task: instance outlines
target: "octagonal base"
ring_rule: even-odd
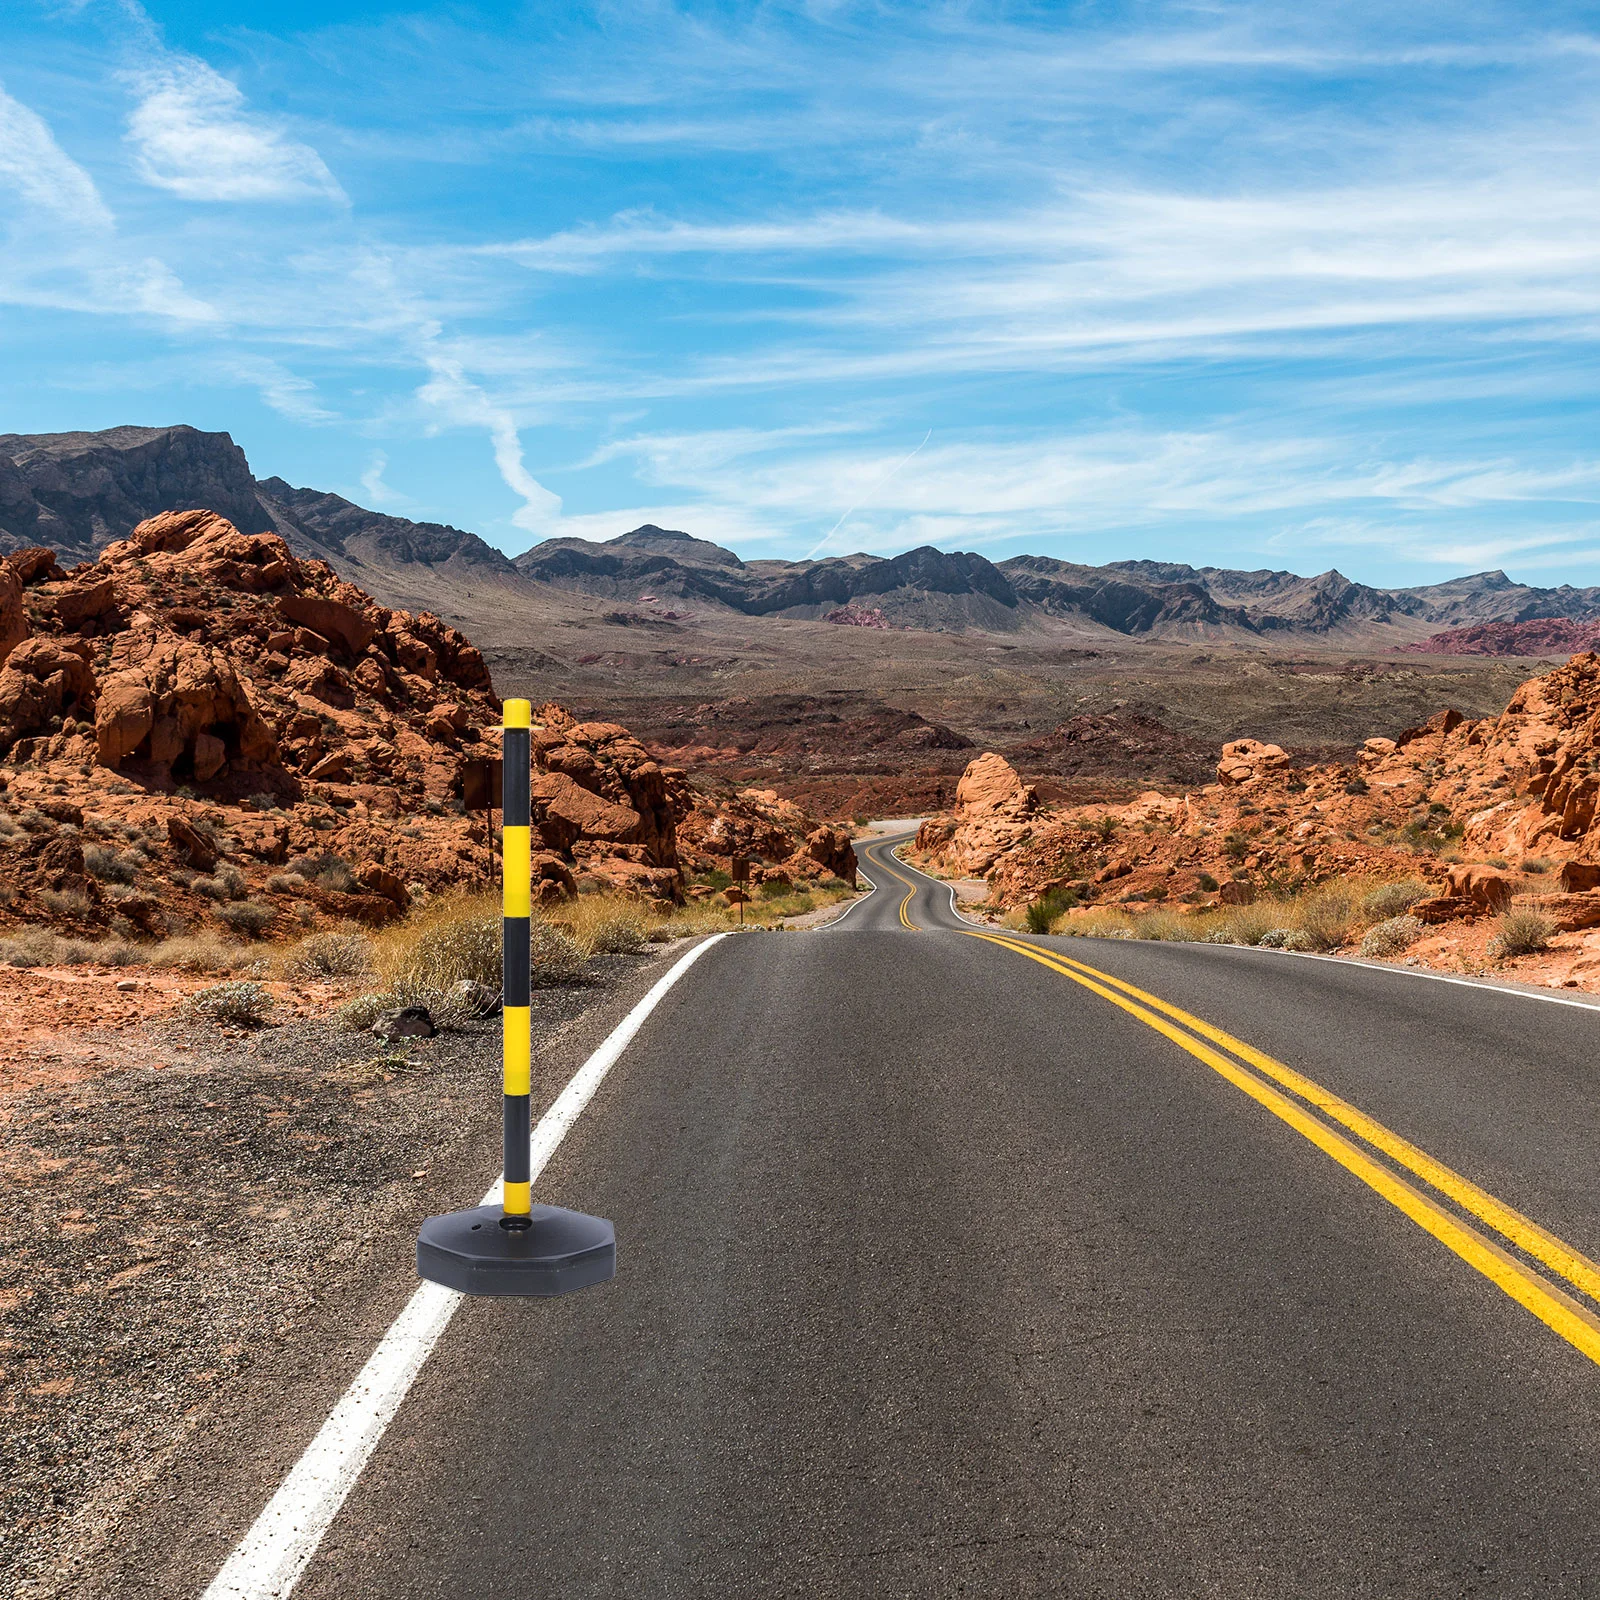
[[[528,1228],[515,1229],[502,1226],[503,1209],[495,1204],[426,1218],[417,1239],[417,1270],[421,1277],[467,1294],[497,1297],[549,1297],[568,1293],[611,1280],[616,1271],[615,1234],[610,1221],[551,1206],[533,1205]]]

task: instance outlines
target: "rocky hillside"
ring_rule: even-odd
[[[947,874],[987,877],[996,903],[1013,907],[1055,890],[1095,902],[1152,903],[1202,909],[1360,874],[1427,876],[1439,892],[1411,909],[1424,922],[1474,917],[1508,904],[1514,891],[1561,929],[1600,927],[1600,656],[1591,652],[1522,685],[1500,716],[1473,721],[1447,710],[1396,739],[1370,738],[1350,762],[1296,769],[1280,748],[1244,738],[1224,746],[1212,782],[1182,796],[1148,792],[1129,804],[1048,808],[1000,755],[986,752],[967,766],[950,814],[925,823],[916,842],[924,860]]]
[[[1527,621],[1486,623],[1443,631],[1406,648],[1419,653],[1464,656],[1510,657],[1557,656],[1600,648],[1600,622],[1579,622],[1557,617],[1547,617]]]
[[[512,560],[469,531],[372,512],[334,494],[255,476],[230,436],[183,427],[129,427],[90,433],[0,436],[0,551],[48,545],[72,559],[90,559],[148,517],[187,506],[212,510],[246,533],[275,532],[301,557],[323,560],[370,592],[440,604],[447,590],[463,616],[488,617],[484,593],[508,588],[529,606],[570,595],[628,606],[605,619],[627,625],[675,621],[699,609],[730,617],[786,617],[873,628],[1009,633],[1067,628],[1142,638],[1283,641],[1300,638],[1393,644],[1413,641],[1431,629],[1554,618],[1600,622],[1600,590],[1522,586],[1496,570],[1417,588],[1383,589],[1355,583],[1334,570],[1312,577],[1128,559],[1096,567],[1024,554],[995,564],[980,555],[920,548],[889,558],[858,554],[813,561],[750,560],[688,533],[647,525],[605,543],[571,538],[550,539]]]
[[[68,571],[49,547],[15,550],[0,567],[0,926],[46,922],[72,933],[156,937],[208,924],[248,937],[294,932],[331,920],[384,921],[402,914],[418,896],[493,878],[483,813],[468,814],[473,765],[498,757],[499,704],[481,653],[438,617],[383,607],[320,561],[299,558],[275,531],[244,532],[210,509],[161,514]],[[686,873],[714,863],[728,840],[763,859],[766,875],[854,876],[848,840],[758,796],[721,808],[613,723],[577,720],[551,704],[535,720],[535,873],[546,901],[592,886],[623,889],[662,903],[682,899]]]

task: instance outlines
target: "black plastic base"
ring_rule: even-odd
[[[503,1228],[501,1207],[488,1205],[425,1219],[417,1240],[417,1270],[421,1277],[470,1295],[498,1297],[550,1297],[569,1293],[613,1279],[616,1269],[614,1226],[607,1220],[551,1206],[533,1205],[528,1228]]]

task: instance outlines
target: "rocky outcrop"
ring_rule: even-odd
[[[917,846],[939,870],[983,873],[998,904],[1014,905],[1069,883],[1084,898],[1206,906],[1246,899],[1255,886],[1295,890],[1335,877],[1421,877],[1433,887],[1411,910],[1425,925],[1489,917],[1524,904],[1566,930],[1588,927],[1590,897],[1600,906],[1600,654],[1584,654],[1518,688],[1500,717],[1474,722],[1449,709],[1396,737],[1367,739],[1351,762],[1293,769],[1281,748],[1245,739],[1223,747],[1216,782],[1177,798],[1151,792],[1128,804],[1031,809],[1016,803],[1021,781],[993,756],[970,765],[951,815],[924,823]],[[1546,892],[1556,873],[1562,893]]]
[[[469,779],[481,791],[499,753],[499,706],[482,654],[439,617],[382,607],[319,561],[300,560],[276,532],[245,533],[207,508],[153,516],[90,562],[65,573],[47,550],[0,562],[0,620],[9,593],[13,638],[0,674],[0,809],[13,819],[0,833],[0,882],[12,885],[0,922],[49,920],[87,931],[117,926],[145,934],[221,915],[240,897],[255,903],[234,919],[292,930],[324,919],[378,922],[401,914],[418,894],[490,881],[496,870],[482,811],[467,813]],[[662,904],[682,899],[685,885],[677,828],[692,813],[702,832],[718,808],[623,728],[544,705],[535,719],[533,792],[538,896],[548,902],[594,887],[623,889]],[[848,841],[792,808],[779,832],[783,862],[803,857],[816,876],[853,867]]]
[[[1242,786],[1257,782],[1273,773],[1285,770],[1290,766],[1290,757],[1278,746],[1244,738],[1225,743],[1216,770],[1217,781],[1223,785]]]
[[[925,824],[916,841],[916,849],[936,852],[942,868],[955,876],[980,876],[988,872],[1000,855],[1016,846],[1031,831],[1031,820],[1039,807],[1035,790],[1022,782],[1014,768],[1000,754],[987,751],[968,764],[958,784],[949,829],[942,832]]]
[[[857,859],[847,834],[833,826],[818,827],[801,807],[771,790],[751,788],[716,797],[692,787],[680,774],[673,784],[673,794],[682,816],[678,832],[679,850],[686,872],[697,875],[715,872],[732,874],[738,862],[746,863],[752,881],[774,880],[790,883],[836,877],[854,886],[857,880]]]

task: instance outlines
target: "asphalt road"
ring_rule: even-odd
[[[1600,1364],[1575,1343],[1597,1308],[1572,1280],[1495,1231],[1472,1206],[1324,1108],[1180,1021],[1090,976],[1147,1014],[1137,1016],[1060,968],[1069,956],[1176,1007],[1314,1082],[1591,1258],[1600,1257],[1600,1122],[1596,1011],[1359,966],[1223,948],[979,937],[951,912],[948,889],[899,864],[881,842],[864,851],[877,892],[827,931],[722,940],[662,1002],[546,1169],[537,1197],[611,1216],[622,1262],[615,1284],[555,1303],[469,1302],[454,1319],[295,1593],[311,1597],[532,1596],[1531,1596],[1600,1594]]]

